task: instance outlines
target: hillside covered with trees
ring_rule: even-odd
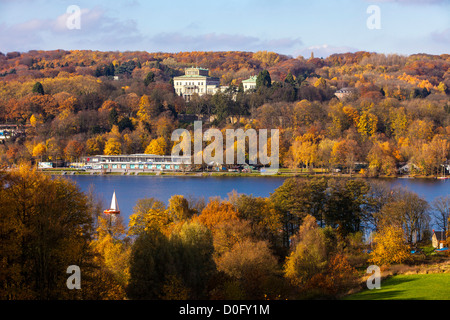
[[[192,123],[184,121],[183,115],[208,115],[213,121],[209,125],[222,129],[231,128],[280,129],[281,166],[292,168],[354,169],[357,163],[365,164],[363,174],[368,176],[395,175],[399,167],[408,164],[413,172],[424,175],[440,175],[449,156],[450,114],[450,55],[415,54],[410,56],[390,55],[366,52],[335,54],[325,59],[319,58],[288,57],[271,52],[191,52],[169,53],[75,51],[37,51],[0,53],[0,123],[23,125],[27,134],[6,141],[0,145],[0,163],[12,166],[21,162],[52,161],[74,161],[84,155],[149,153],[158,154],[170,154],[172,143],[170,139],[173,129],[182,128],[193,129]],[[230,86],[226,91],[194,98],[188,103],[174,93],[172,77],[184,74],[184,68],[192,66],[208,68],[211,76],[220,78],[221,85]],[[265,81],[259,81],[257,90],[244,92],[241,82],[253,75],[266,75]],[[351,87],[354,93],[342,99],[335,97],[336,90]]]

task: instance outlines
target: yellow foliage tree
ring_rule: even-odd
[[[358,131],[364,138],[372,136],[376,131],[377,129],[378,120],[377,116],[373,114],[368,112],[365,112],[359,117],[357,125]]]
[[[325,88],[326,86],[326,80],[324,78],[320,77],[314,84],[315,87],[318,88]]]
[[[105,155],[120,155],[121,153],[121,143],[115,138],[110,138],[106,143],[105,145],[104,152]]]
[[[404,107],[399,107],[401,108],[391,108],[389,111],[389,116],[391,125],[391,129],[393,133],[397,140],[398,140],[406,135],[407,130],[409,121],[407,114]]]
[[[145,151],[146,154],[159,155],[165,155],[166,153],[167,145],[165,139],[162,137],[160,137],[156,139],[153,139],[147,147]]]
[[[326,265],[326,247],[324,234],[318,226],[316,219],[310,215],[305,217],[303,224],[300,227],[298,232],[292,239],[293,249],[284,266],[284,273],[286,278],[294,285],[299,286],[307,282],[315,275],[323,270]]]
[[[38,125],[43,123],[42,116],[40,115],[35,116],[34,114],[32,115],[31,115],[30,119],[30,123],[32,127],[36,127]]]
[[[348,117],[355,126],[358,124],[360,116],[359,115],[358,111],[354,108],[350,106],[344,106],[342,110]]]
[[[369,169],[371,174],[375,176],[379,174],[394,175],[397,171],[396,166],[396,162],[401,160],[402,158],[397,148],[387,141],[383,142],[375,141],[375,142],[368,154],[367,159],[369,162]]]
[[[99,155],[104,149],[104,139],[102,136],[98,135],[99,136],[93,137],[91,138],[86,141],[86,151],[88,155]]]
[[[69,96],[68,98],[63,100],[60,102],[59,103],[59,108],[57,108],[61,111],[67,111],[70,113],[75,111],[75,108],[78,102],[78,101],[75,97]]]
[[[133,210],[133,213],[130,218],[129,226],[128,235],[138,235],[144,232],[146,232],[155,228],[161,231],[167,231],[169,226],[173,222],[169,213],[164,203],[153,198],[145,198],[137,201],[136,205]]]
[[[175,221],[184,221],[189,219],[195,212],[196,211],[190,208],[188,200],[181,195],[174,195],[169,199],[168,208],[167,208],[169,216]]]
[[[0,259],[2,263],[0,275],[0,295],[1,299],[22,300],[72,300],[76,299],[99,300],[107,296],[112,297],[113,289],[102,272],[97,272],[100,266],[95,260],[94,253],[91,249],[93,205],[77,185],[67,179],[55,179],[37,171],[29,166],[21,166],[2,175],[2,188],[0,188],[0,207],[2,211],[0,218],[1,242]],[[66,284],[68,277],[65,273],[66,268],[74,263],[82,269],[82,290],[68,290]]]
[[[302,164],[308,168],[315,163],[316,163],[317,159],[318,144],[315,143],[309,139],[305,140],[300,137],[298,137],[295,141],[292,146],[292,153],[294,158],[294,162],[297,167]]]
[[[47,148],[45,144],[41,143],[38,143],[33,149],[32,156],[35,157],[41,157],[45,155],[47,151]]]
[[[448,88],[445,83],[441,82],[440,82],[437,88],[439,92],[443,93],[444,94],[445,94]]]
[[[393,224],[387,224],[382,226],[375,236],[374,239],[375,246],[371,254],[370,262],[376,265],[383,266],[388,266],[392,264],[400,264],[408,261],[411,257],[408,246],[406,243],[403,229]]]
[[[92,248],[102,257],[103,263],[108,270],[113,274],[116,280],[124,289],[128,283],[129,277],[129,259],[131,251],[131,247],[127,245],[126,241],[122,240],[121,236],[125,235],[125,228],[122,219],[118,218],[115,219],[114,223],[110,222],[108,217],[99,216],[98,220],[97,239],[91,243]]]
[[[263,51],[259,51],[253,54],[253,58],[260,61],[262,63],[263,67],[270,67],[276,64],[280,61],[280,57],[277,53],[273,52]]]
[[[430,120],[426,120],[416,119],[416,120],[412,122],[409,126],[408,131],[408,137],[409,137],[411,141],[416,141],[416,142],[421,140],[428,141],[432,140],[433,136],[433,129],[434,125],[432,121]]]
[[[139,102],[137,114],[139,120],[146,123],[151,123],[153,119],[157,116],[158,112],[158,108],[156,104],[153,100],[150,100],[149,96],[145,95],[143,95],[140,100]]]

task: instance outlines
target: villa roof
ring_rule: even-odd
[[[345,87],[340,89],[336,92],[339,93],[344,93],[356,91],[356,88],[350,87]]]
[[[245,83],[250,82],[256,82],[257,78],[257,76],[253,76],[248,79],[241,81],[243,82],[247,82]]]
[[[173,78],[210,78],[209,76],[199,75],[184,75],[175,77]]]
[[[196,69],[204,71],[208,71],[210,70],[206,68],[196,67],[191,67],[189,68],[184,68],[187,69]]]
[[[216,81],[220,81],[220,79],[216,77],[205,76],[203,75],[184,75],[180,76],[174,77],[174,79],[187,79],[185,78],[192,79],[207,79]]]

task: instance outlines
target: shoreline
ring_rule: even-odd
[[[263,174],[259,172],[254,172],[250,173],[246,172],[241,173],[237,172],[155,172],[141,172],[137,171],[121,172],[100,172],[96,170],[82,171],[71,169],[38,169],[38,171],[52,175],[69,175],[103,176],[149,176],[172,177],[242,177],[263,177],[290,178],[295,177],[312,178],[317,177],[340,178],[350,178],[373,179],[416,179],[439,180],[447,181],[450,177],[445,177],[445,179],[439,178],[435,176],[414,175],[400,176],[381,176],[371,177],[359,174],[325,173],[305,173],[288,171],[290,172],[280,172],[276,174]]]

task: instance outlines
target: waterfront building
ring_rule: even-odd
[[[134,154],[132,155],[100,155],[84,158],[85,168],[92,170],[96,170],[108,172],[145,172],[178,171],[182,171],[187,169],[191,162],[190,156],[166,156],[142,154]]]

